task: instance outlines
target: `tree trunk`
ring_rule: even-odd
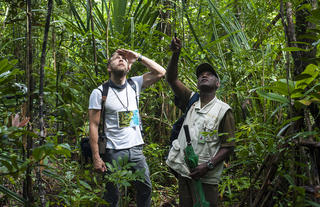
[[[111,4],[111,0],[109,1],[109,5],[106,5],[106,7],[108,7],[107,13],[107,17],[106,32],[106,58],[109,59],[109,37],[108,35],[109,31],[110,15]]]
[[[26,71],[27,82],[26,84],[28,89],[27,98],[27,117],[30,117],[30,121],[28,124],[28,131],[32,133],[32,124],[31,124],[33,120],[32,110],[33,106],[33,82],[32,71],[33,73],[32,66],[33,62],[32,45],[32,19],[31,0],[27,0],[26,3],[27,11],[26,15],[27,15],[27,34],[26,41],[27,39]],[[33,199],[32,182],[32,177],[31,172],[32,168],[31,164],[28,164],[26,171],[26,176],[24,182],[23,191],[23,195],[26,200],[27,201],[26,206],[33,206],[34,198]],[[31,156],[31,152],[33,145],[33,137],[28,132],[26,139],[26,154],[25,158],[30,160]]]
[[[308,64],[310,64],[312,59],[314,59],[316,55],[316,47],[310,48],[313,40],[309,38],[306,38],[306,36],[315,36],[315,34],[310,34],[309,30],[315,27],[306,19],[310,16],[310,12],[306,9],[300,9],[299,6],[296,10],[296,22],[294,25],[293,16],[292,4],[289,2],[286,3],[287,11],[287,35],[288,45],[291,47],[298,47],[302,49],[310,49],[310,51],[293,51],[292,53],[293,63],[294,61],[293,79],[297,79],[295,78],[304,71]],[[296,122],[294,128],[296,133],[297,132],[304,128],[304,121],[305,120],[301,119]],[[304,116],[304,109],[295,109],[293,116]],[[310,1],[304,1],[301,5],[307,4]],[[311,4],[311,8],[314,8],[314,2],[308,4]],[[299,44],[295,42],[303,42],[309,44]]]
[[[92,12],[92,0],[88,0],[89,7],[90,13],[91,30],[92,37],[93,51],[94,67],[96,75],[97,77],[98,75],[97,60],[96,47],[96,43],[94,33],[94,24]]]
[[[44,89],[44,78],[45,80],[44,70],[46,58],[46,50],[50,25],[51,16],[53,4],[53,0],[49,0],[48,3],[48,8],[45,27],[44,36],[42,47],[41,59],[40,66],[41,66],[40,71],[40,77],[39,94],[39,98],[40,106],[39,110],[40,128],[40,144],[41,146],[44,142],[45,136],[44,117],[43,113],[44,109],[44,92],[43,87]],[[46,203],[45,198],[45,192],[42,185],[42,177],[41,173],[40,168],[37,168],[37,185],[39,190],[39,194],[41,205],[43,207],[44,207]]]
[[[293,61],[294,66],[292,75],[292,79],[295,80],[297,76],[301,74],[310,63],[312,63],[310,60],[314,59],[316,55],[316,47],[313,47],[312,44],[313,40],[307,37],[310,36],[315,36],[317,35],[309,33],[310,29],[314,28],[314,25],[307,21],[310,16],[310,10],[306,9],[308,7],[302,8],[302,7],[309,3],[314,10],[315,2],[313,1],[304,1],[296,8],[292,8],[292,3],[287,1],[286,6],[286,17],[287,25],[284,24],[287,43],[288,47],[297,47],[305,50],[303,51],[292,51],[291,53]],[[297,117],[299,116],[304,117],[294,122],[294,123],[288,132],[288,136],[292,136],[302,131],[308,131],[312,130],[309,122],[309,129],[308,126],[309,113],[307,113],[307,109],[305,108],[292,107],[292,113],[291,117]],[[305,163],[309,158],[306,156],[314,156],[312,155],[308,155],[304,147],[297,146],[294,153],[295,163]],[[310,172],[310,170],[303,168],[300,164],[295,164],[292,169],[294,174],[300,175],[304,173],[305,171]],[[297,176],[296,177],[295,183],[297,186],[308,185],[312,182],[312,177],[309,181],[305,181]],[[304,139],[299,136],[299,143]],[[281,5],[282,9],[282,15],[284,14],[283,9],[283,5]],[[295,19],[293,18],[295,13]],[[311,165],[315,165],[312,162]]]
[[[45,139],[44,138],[45,136],[44,127],[44,120],[43,116],[44,106],[43,99],[44,101],[44,90],[43,92],[44,85],[44,81],[45,77],[44,74],[44,70],[46,58],[46,50],[48,38],[49,29],[50,25],[51,14],[52,10],[52,0],[49,0],[48,3],[48,8],[46,20],[44,35],[43,43],[42,46],[41,61],[40,66],[41,64],[40,73],[40,79],[39,92],[40,106],[39,110],[40,128],[40,135],[41,139]],[[42,142],[44,140],[42,140],[40,141]]]
[[[56,73],[56,102],[55,107],[57,108],[59,102],[58,93],[59,92],[58,85],[59,87],[58,82],[58,75],[57,58],[56,42],[56,38],[55,27],[53,27],[52,30],[52,43],[53,59],[53,68]],[[54,21],[54,17],[53,16],[52,21]],[[57,130],[58,132],[58,127]]]

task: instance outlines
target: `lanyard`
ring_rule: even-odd
[[[111,88],[112,90],[121,104],[123,107],[124,108],[125,108],[127,112],[128,110],[129,105],[128,96],[128,90],[126,85],[126,94],[127,102],[127,106],[124,105],[124,104],[119,97],[117,93],[113,88],[112,86]]]

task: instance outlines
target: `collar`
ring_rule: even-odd
[[[216,103],[217,99],[216,95],[211,101],[201,108],[201,102],[200,98],[194,105],[195,107],[195,111],[199,113],[208,113],[214,105]]]
[[[114,81],[109,80],[110,86],[111,87],[117,89],[124,89],[127,85],[127,79],[123,85],[118,85],[113,82]]]

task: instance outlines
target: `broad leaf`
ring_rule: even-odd
[[[284,51],[290,52],[299,51],[310,51],[307,49],[305,49],[297,47],[287,47],[282,50]]]
[[[289,101],[286,97],[285,97],[281,95],[274,93],[267,93],[263,91],[259,90],[257,92],[260,96],[269,100],[278,102],[283,103],[287,103],[288,105]]]
[[[316,79],[320,72],[318,66],[311,64],[306,67],[306,69],[297,77],[300,77],[300,81],[299,79],[296,83],[296,88],[303,89],[305,89],[312,81]],[[302,76],[302,80],[301,78]]]
[[[20,203],[24,205],[26,204],[26,200],[18,194],[5,187],[2,185],[0,185],[0,190],[4,195],[8,195],[9,196]]]

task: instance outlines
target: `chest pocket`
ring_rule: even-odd
[[[220,141],[220,139],[218,135],[218,120],[219,119],[210,117],[211,118],[206,119],[203,126],[197,146],[197,153],[199,156],[199,161],[206,162],[210,157],[214,156],[219,149]]]
[[[206,119],[208,120],[204,123],[203,132],[201,135],[203,137],[203,141],[209,143],[214,144],[218,143],[220,139],[219,140],[218,131],[218,119],[210,120]]]

